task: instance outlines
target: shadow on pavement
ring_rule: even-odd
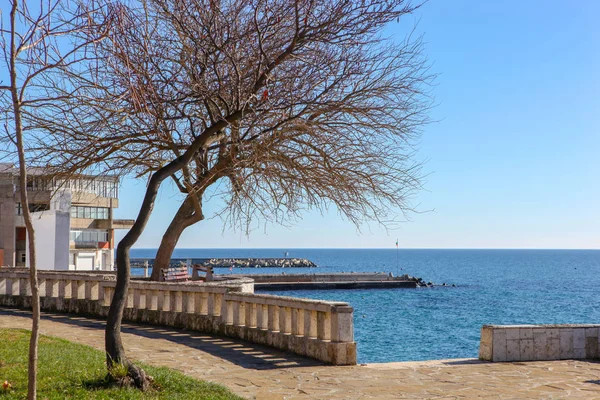
[[[284,352],[269,347],[251,343],[237,339],[215,336],[198,332],[167,327],[126,322],[122,323],[122,332],[153,339],[161,339],[184,345],[224,359],[242,367],[250,369],[265,370],[300,367],[319,366],[324,364],[315,360]],[[99,319],[70,314],[42,312],[42,320],[48,320],[87,328],[100,329],[104,330],[106,322]],[[31,318],[31,312],[25,310],[0,308],[0,315],[13,315]],[[167,347],[160,352],[172,352]]]

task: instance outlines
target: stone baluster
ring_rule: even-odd
[[[114,288],[110,286],[104,286],[104,306],[110,306],[112,299],[114,291]]]
[[[74,299],[85,299],[85,281],[81,280],[73,280],[72,283],[72,296],[70,296]]]
[[[158,293],[158,310],[161,311],[171,311],[171,299],[170,292],[167,290],[159,290]]]
[[[59,295],[59,281],[55,279],[47,279],[46,282],[46,297],[53,298],[57,298]]]
[[[275,305],[269,305],[268,308],[268,330],[272,332],[279,332],[279,307]]]
[[[182,292],[182,296],[183,312],[192,314],[195,313],[195,303],[194,299],[195,297],[193,292],[189,292],[185,291],[187,292]]]
[[[146,307],[146,290],[138,289],[136,288],[134,292],[134,297],[133,308],[138,310],[147,308]]]
[[[304,310],[304,336],[308,338],[317,338],[317,312],[313,310]]]
[[[134,295],[135,289],[132,289],[131,286],[128,290],[126,298],[126,303],[125,308],[133,308],[134,304]]]
[[[223,300],[223,295],[219,293],[209,293],[208,298],[208,315],[217,317],[221,316],[221,312]]]
[[[89,300],[99,300],[100,293],[99,292],[99,282],[95,281],[86,281],[85,284],[85,298]]]
[[[67,279],[60,279],[59,282],[59,296],[57,297],[66,298],[64,299],[73,297],[72,296],[72,285],[71,280]]]
[[[245,323],[247,327],[252,328],[256,328],[257,326],[257,305],[253,303],[246,303],[245,306]]]
[[[38,291],[40,298],[45,297],[46,293],[46,288],[47,280],[44,278],[38,277]]]
[[[245,326],[245,303],[240,301],[234,301],[233,304],[233,324],[237,326]]]
[[[268,330],[268,323],[269,319],[268,315],[268,306],[263,304],[256,304],[257,314],[257,327],[262,330]]]
[[[204,292],[196,292],[194,294],[195,308],[195,312],[201,315],[208,315],[208,293]]]
[[[19,280],[17,279],[10,278],[8,279],[7,280],[7,290],[6,294],[9,295],[17,295],[19,292]]]
[[[0,295],[6,295],[7,293],[7,284],[8,278],[0,277]]]
[[[19,278],[19,290],[18,294],[22,296],[31,296],[31,289],[28,278]]]
[[[318,339],[325,340],[331,340],[331,312],[317,312],[317,335]]]
[[[155,289],[150,291],[150,298],[148,302],[148,309],[151,310],[159,310],[158,306],[160,293],[158,290]]]
[[[291,307],[279,307],[279,331],[284,334],[291,334],[292,330],[292,322]]]
[[[305,311],[301,309],[293,308],[292,311],[292,334],[298,336],[302,336],[305,334],[304,329],[304,313]]]
[[[173,300],[173,304],[172,311],[177,312],[182,312],[183,310],[183,298],[182,291],[175,291],[174,293]]]
[[[224,299],[222,302],[221,315],[221,319],[225,325],[233,325],[233,302],[230,300]]]

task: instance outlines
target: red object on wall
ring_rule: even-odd
[[[109,249],[109,242],[98,242],[98,248],[101,249]]]
[[[3,265],[4,263],[4,249],[0,249],[0,265]]]
[[[21,227],[17,227],[16,230],[16,240],[20,241],[21,240],[26,240],[26,228]]]

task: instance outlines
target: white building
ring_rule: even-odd
[[[113,210],[118,207],[118,178],[114,176],[97,176],[83,175],[65,178],[44,176],[44,169],[31,168],[28,172],[27,186],[29,203],[28,207],[32,213],[33,223],[36,234],[36,249],[37,265],[39,269],[74,270],[112,270],[114,262],[114,229],[130,229],[134,220],[113,220]],[[27,266],[27,236],[22,212],[23,206],[20,200],[18,181],[18,169],[11,164],[0,163],[0,259],[1,265],[18,266]]]

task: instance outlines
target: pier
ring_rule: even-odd
[[[254,280],[254,286],[256,290],[267,291],[308,290],[353,289],[374,289],[397,288],[415,288],[426,285],[421,279],[404,275],[397,277],[387,273],[332,273],[330,274],[251,274],[227,275],[241,278],[249,278]]]

